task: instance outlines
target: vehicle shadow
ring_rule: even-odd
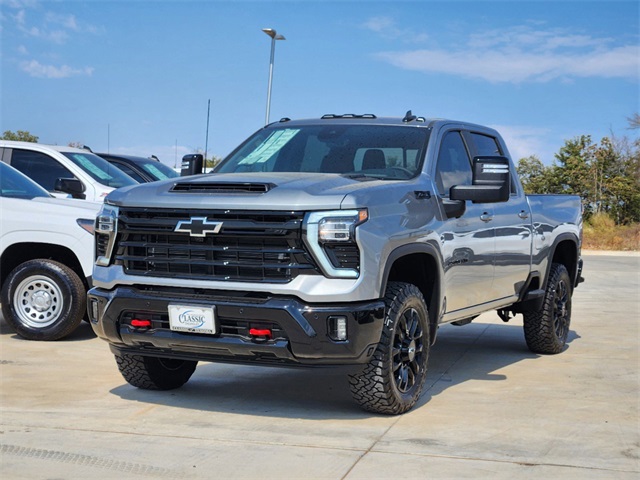
[[[60,343],[82,341],[88,340],[96,338],[96,336],[92,328],[88,322],[83,321],[71,334],[61,339],[56,341]],[[19,340],[29,341],[18,335],[13,329],[4,319],[2,315],[0,315],[0,335],[6,335]]]
[[[180,389],[160,392],[137,389],[125,383],[111,390],[113,394],[127,400],[212,412],[234,413],[246,415],[291,418],[320,419],[349,419],[368,418],[375,414],[363,412],[351,398],[347,378],[348,370],[343,368],[281,368],[223,364],[201,363],[190,381]],[[431,350],[427,380],[422,396],[415,408],[423,405],[446,389],[469,380],[504,381],[506,376],[494,372],[521,361],[538,357],[527,349],[521,326],[511,325],[475,323],[464,327],[445,326],[440,329],[437,341]],[[580,337],[571,330],[568,343]]]

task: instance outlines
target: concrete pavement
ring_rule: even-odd
[[[148,478],[263,478],[267,479],[478,478],[505,479],[519,478],[636,479],[640,475],[639,378],[640,256],[585,256],[585,282],[575,292],[569,346],[560,356],[541,356],[529,353],[524,342],[521,316],[504,325],[495,314],[486,314],[465,327],[443,326],[431,354],[427,386],[420,402],[411,412],[399,417],[376,416],[362,411],[351,400],[344,372],[332,369],[298,370],[212,364],[200,364],[189,383],[177,391],[153,392],[134,389],[121,378],[107,344],[95,338],[88,324],[82,325],[69,339],[53,343],[28,342],[14,335],[4,321],[0,321],[0,474],[3,479]]]

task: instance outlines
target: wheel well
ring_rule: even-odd
[[[573,240],[562,240],[556,247],[551,263],[559,263],[564,265],[569,273],[570,278],[572,282],[572,286],[575,287],[576,281],[578,259],[577,250],[577,246]]]
[[[427,304],[431,329],[431,339],[434,340],[438,321],[439,309],[440,288],[438,280],[438,266],[436,260],[430,255],[423,253],[412,253],[395,260],[389,272],[387,281],[395,281],[411,283],[417,287],[423,295]]]
[[[19,265],[27,261],[40,258],[48,259],[57,261],[69,267],[74,271],[87,287],[86,283],[86,279],[79,261],[73,251],[63,246],[57,245],[38,243],[21,243],[9,246],[2,254],[0,261],[0,286],[2,285],[11,271]]]

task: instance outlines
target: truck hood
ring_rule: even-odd
[[[315,173],[291,173],[268,172],[264,173],[240,173],[197,175],[121,188],[109,194],[106,200],[109,204],[137,207],[170,208],[202,208],[260,210],[266,209],[281,210],[317,210],[347,208],[352,208],[355,199],[351,199],[348,206],[343,205],[345,198],[364,189],[371,195],[370,189],[376,190],[399,182],[378,180],[370,178],[350,178],[337,174]]]
[[[37,197],[29,201],[35,204],[42,204],[41,211],[55,211],[70,217],[85,218],[94,218],[102,206],[102,202],[98,203],[85,200],[67,198],[49,197]]]

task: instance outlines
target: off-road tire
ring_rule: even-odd
[[[138,388],[149,390],[170,390],[178,388],[185,384],[190,378],[196,369],[197,361],[179,360],[129,354],[120,352],[115,354],[116,361],[121,374],[128,383]]]
[[[8,324],[22,337],[29,340],[51,341],[61,339],[74,331],[81,322],[86,311],[86,288],[79,276],[69,267],[59,262],[47,259],[36,259],[22,263],[10,272],[4,283],[0,297],[3,315]]]
[[[376,413],[395,415],[404,413],[412,408],[418,400],[425,382],[430,345],[430,338],[427,306],[420,290],[415,285],[399,282],[389,282],[385,296],[386,312],[380,341],[371,359],[361,372],[350,376],[349,380],[351,392],[354,399],[363,409]]]
[[[569,274],[564,264],[552,263],[543,302],[541,309],[524,313],[524,332],[527,345],[532,352],[543,354],[556,354],[562,352],[567,340],[570,326],[571,314],[571,303],[572,287]]]

